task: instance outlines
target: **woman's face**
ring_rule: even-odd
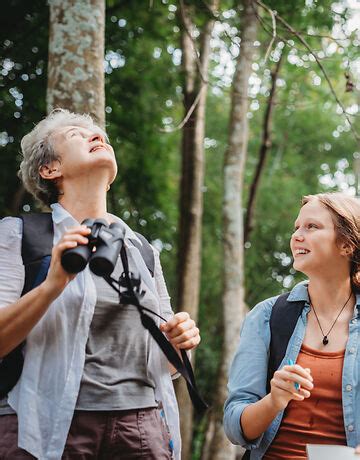
[[[293,265],[294,269],[303,273],[309,276],[328,273],[338,269],[342,266],[346,266],[347,257],[338,242],[335,228],[332,216],[323,204],[316,199],[312,199],[301,208],[294,225],[294,232],[291,238],[290,245],[294,261]]]
[[[77,126],[68,126],[57,130],[52,137],[52,141],[56,152],[60,157],[60,167],[63,180],[80,177],[86,175],[93,175],[103,180],[104,175],[110,185],[114,180],[117,173],[117,166],[113,148],[106,141],[101,133]]]

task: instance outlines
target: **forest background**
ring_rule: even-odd
[[[289,240],[302,196],[323,191],[341,190],[353,195],[359,194],[360,160],[359,130],[360,78],[360,2],[355,0],[332,1],[298,0],[239,1],[169,0],[126,1],[116,0],[63,0],[61,8],[87,5],[105,17],[105,51],[101,58],[105,89],[105,125],[115,150],[119,166],[119,175],[109,194],[109,209],[150,240],[160,251],[165,276],[175,309],[192,304],[190,311],[198,319],[202,340],[194,362],[200,391],[213,408],[209,416],[194,420],[185,395],[179,392],[184,434],[184,459],[231,459],[238,455],[222,436],[221,407],[224,397],[224,380],[245,311],[263,299],[289,289],[303,277],[292,269]],[[48,54],[51,26],[50,9],[60,5],[56,0],[4,0],[0,29],[0,216],[11,215],[38,209],[32,199],[22,188],[16,175],[20,160],[20,139],[49,109],[50,68],[55,66]],[[241,287],[232,298],[227,297],[235,284]],[[76,109],[75,100],[67,104]]]

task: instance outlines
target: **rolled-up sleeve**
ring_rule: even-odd
[[[8,217],[0,220],[0,308],[6,307],[8,305],[15,302],[20,298],[24,283],[24,268],[21,255],[22,229],[22,221],[18,218]],[[0,364],[2,360],[0,357]]]
[[[276,297],[264,301],[254,307],[252,311],[248,313],[244,321],[241,332],[239,345],[230,368],[228,387],[228,397],[224,406],[224,429],[227,436],[232,443],[241,445],[248,449],[258,448],[262,439],[262,435],[249,443],[245,438],[241,429],[240,420],[243,410],[250,404],[257,402],[266,395],[266,386],[268,363],[268,354],[270,339],[270,332],[269,323],[272,307],[275,303]]]
[[[24,268],[21,255],[22,229],[22,222],[20,218],[7,217],[0,220],[0,308],[4,307],[16,301],[20,298],[24,283]]]
[[[154,274],[155,283],[159,298],[160,302],[160,307],[161,315],[165,317],[167,320],[174,314],[171,305],[171,299],[169,295],[163,273],[160,260],[159,251],[153,247],[155,261]]]

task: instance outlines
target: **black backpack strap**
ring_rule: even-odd
[[[50,262],[50,257],[53,241],[53,227],[52,218],[50,213],[42,214],[25,214],[21,216],[23,223],[22,255],[25,271],[25,280],[22,296],[40,284],[46,277]],[[0,366],[0,398],[5,397],[11,389],[15,386],[21,375],[24,360],[23,355],[23,349],[26,342],[23,342],[2,359]]]
[[[280,295],[273,306],[270,318],[270,326],[271,338],[270,345],[268,366],[267,389],[270,390],[270,381],[272,378],[274,373],[279,367],[286,353],[288,343],[292,335],[299,317],[305,305],[305,301],[288,301],[289,293]]]
[[[186,382],[189,395],[195,410],[199,415],[203,415],[208,408],[208,405],[204,401],[200,395],[197,387],[192,367],[189,359],[185,350],[181,350],[181,359],[173,346],[161,331],[154,321],[145,311],[150,311],[140,304],[138,296],[135,294],[132,283],[130,279],[128,261],[125,245],[121,249],[120,253],[123,265],[126,284],[128,289],[127,302],[137,307],[141,317],[141,321],[143,325],[149,332],[169,361],[184,378]],[[165,322],[166,320],[159,315],[155,314]],[[111,278],[107,280],[112,287]],[[150,313],[154,314],[151,310]]]
[[[133,239],[130,239],[133,244],[139,251],[152,277],[154,277],[155,261],[153,249],[147,239],[142,235],[140,233],[134,232],[136,236],[137,236],[141,243],[141,245],[137,240]]]
[[[25,281],[22,296],[32,289],[42,281],[46,276],[39,282],[40,279],[43,275],[43,271],[48,267],[48,263],[44,257],[50,257],[53,245],[53,234],[54,234],[52,217],[51,213],[35,213],[31,214],[22,214],[21,218],[23,222],[22,255],[23,262],[25,269]]]

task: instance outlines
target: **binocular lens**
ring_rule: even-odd
[[[64,269],[69,273],[78,273],[85,269],[87,262],[91,252],[87,246],[78,246],[74,249],[65,251],[62,255],[61,262]]]
[[[114,264],[109,260],[103,257],[98,257],[94,254],[90,260],[89,265],[90,269],[95,275],[100,276],[108,276],[113,272],[114,268]]]

